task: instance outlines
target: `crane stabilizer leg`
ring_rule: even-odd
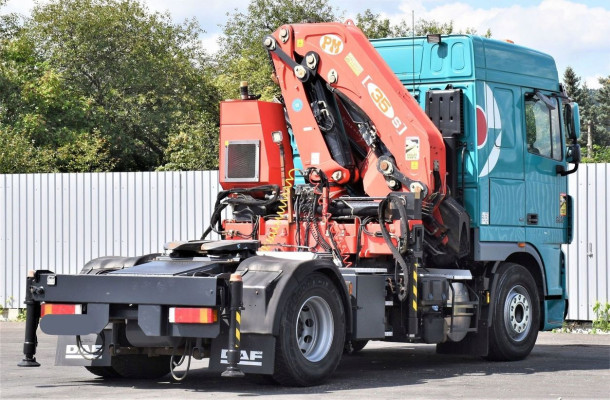
[[[24,303],[26,304],[26,320],[25,337],[23,349],[24,358],[18,364],[19,367],[39,367],[40,363],[37,362],[35,357],[37,342],[36,333],[40,316],[40,303],[33,299],[30,289],[33,289],[33,283],[35,279],[35,271],[30,271],[26,282],[26,299]]]
[[[229,285],[230,289],[230,317],[229,344],[227,354],[227,360],[229,365],[225,371],[220,375],[224,377],[243,377],[245,374],[239,369],[238,365],[240,361],[240,346],[241,336],[240,332],[241,316],[241,311],[243,308],[243,283],[241,274],[231,274]]]

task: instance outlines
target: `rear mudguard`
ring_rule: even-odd
[[[280,317],[289,295],[295,290],[305,277],[314,272],[324,273],[335,283],[341,296],[345,312],[347,333],[350,333],[352,328],[352,317],[350,296],[344,280],[337,267],[329,260],[316,259],[303,261],[270,256],[257,256],[246,259],[239,265],[237,272],[243,274],[243,301],[244,309],[242,313],[241,332],[247,334],[270,334],[276,337],[279,333]]]
[[[330,260],[298,260],[281,258],[276,256],[259,256],[248,258],[240,264],[236,272],[242,274],[243,284],[243,310],[241,314],[241,339],[239,368],[245,373],[266,374],[273,374],[275,366],[275,341],[279,334],[280,318],[289,297],[305,277],[314,272],[324,273],[335,283],[341,296],[346,318],[346,325],[351,332],[352,323],[351,302],[345,282],[337,267]],[[212,346],[209,367],[211,371],[223,371],[227,366],[227,335],[228,325],[222,324],[220,336],[212,340]]]

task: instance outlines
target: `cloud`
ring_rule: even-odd
[[[215,34],[208,34],[201,37],[200,41],[202,46],[206,51],[209,55],[211,55],[217,52],[220,48],[220,47],[218,43],[218,39],[220,38],[221,34],[217,33]]]
[[[206,32],[215,33],[220,29],[219,26],[225,22],[227,13],[231,13],[236,9],[241,11],[245,11],[250,1],[246,0],[217,1],[185,0],[176,0],[169,2],[166,0],[144,0],[145,3],[151,10],[163,12],[169,10],[174,20],[178,22],[195,17]]]
[[[485,9],[462,2],[451,3],[435,6],[429,2],[418,0],[405,0],[400,5],[401,15],[394,16],[392,20],[411,19],[411,10],[415,10],[416,19],[431,19],[441,22],[453,20],[456,31],[472,27],[482,34],[491,29],[493,37],[500,40],[511,39],[517,44],[547,53],[555,58],[560,78],[567,66],[572,66],[578,75],[590,77],[610,74],[610,15],[610,10],[602,7],[593,7],[567,0],[546,0],[530,6],[513,5],[506,7],[498,7]],[[429,3],[433,8],[426,8]]]
[[[591,89],[597,89],[601,88],[601,84],[599,83],[599,79],[603,76],[598,74],[598,75],[591,76],[587,76],[582,78],[582,83],[586,83],[588,88]],[[606,76],[610,76],[610,73],[606,75]]]

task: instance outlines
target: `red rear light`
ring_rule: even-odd
[[[217,310],[213,308],[197,308],[175,307],[169,307],[169,323],[179,323],[202,324],[214,323],[218,321],[217,314]]]
[[[59,315],[75,315],[82,314],[82,305],[78,304],[61,304],[41,303],[41,317],[52,314]]]

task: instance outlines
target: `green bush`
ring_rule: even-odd
[[[596,301],[593,307],[593,310],[595,314],[595,318],[592,324],[594,331],[598,329],[604,332],[610,331],[610,303],[605,303],[603,304],[598,301]]]

